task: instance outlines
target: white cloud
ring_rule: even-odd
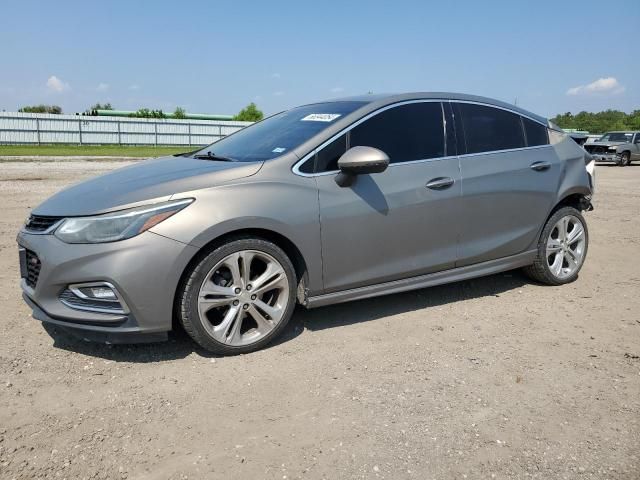
[[[272,94],[275,96],[281,96],[285,95],[285,92],[281,91],[277,91]]]
[[[58,76],[53,75],[48,78],[46,84],[47,88],[51,91],[59,93],[70,89],[70,85],[57,77]]]
[[[141,87],[137,84],[133,84],[128,87],[130,91],[131,90],[139,90],[140,88]]]
[[[339,93],[344,91],[344,88],[342,87],[333,87],[335,88],[331,88],[330,91],[332,93]]]
[[[109,90],[110,86],[109,84],[105,83],[99,83],[96,89],[99,92],[105,92]]]
[[[568,89],[566,93],[568,95],[595,94],[615,94],[622,93],[625,89],[625,87],[621,85],[615,77],[603,77],[605,78],[600,78],[586,85],[581,85]]]

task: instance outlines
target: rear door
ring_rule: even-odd
[[[461,233],[458,267],[518,254],[528,249],[534,241],[554,201],[562,173],[563,165],[549,144],[546,126],[536,121],[504,109],[475,103],[452,102],[458,134],[462,183],[463,211],[460,221],[463,226]]]
[[[319,193],[324,284],[327,292],[359,287],[451,268],[455,265],[460,201],[460,180],[457,156],[447,154],[443,117],[443,108],[440,102],[423,101],[399,104],[374,113],[357,123],[348,131],[318,150],[316,158],[317,182]],[[341,188],[336,184],[337,160],[348,148],[363,145],[382,149],[390,158],[391,164],[384,173],[358,176],[352,187]]]

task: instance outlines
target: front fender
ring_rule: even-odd
[[[268,181],[254,181],[186,193],[185,197],[192,197],[196,199],[193,203],[178,214],[152,228],[153,232],[190,245],[200,249],[221,236],[240,230],[251,229],[261,229],[273,232],[286,238],[297,247],[304,259],[307,267],[310,294],[322,290],[322,270],[318,197],[315,179],[299,177],[290,183],[272,180]]]

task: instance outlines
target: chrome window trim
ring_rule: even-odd
[[[338,170],[316,173],[304,173],[299,170],[300,166],[310,159],[321,150],[338,138],[370,118],[389,109],[409,104],[420,103],[427,103],[440,102],[443,113],[445,152],[446,155],[446,118],[443,106],[444,102],[453,103],[463,103],[484,106],[503,110],[528,119],[545,127],[550,128],[548,126],[536,119],[529,116],[508,108],[488,103],[466,100],[444,99],[419,99],[417,100],[410,100],[394,103],[383,107],[368,114],[339,132],[311,151],[294,164],[292,168],[293,173],[302,177],[317,177],[329,175],[334,175],[340,171]],[[405,162],[391,163],[388,167],[411,164],[422,163],[433,161],[437,161],[454,158],[465,158],[474,156],[513,152],[550,147],[550,142],[549,144],[500,150],[458,155],[447,155],[443,157],[438,157],[426,159],[419,159]]]
[[[476,156],[480,156],[493,154],[508,153],[520,151],[532,150],[551,147],[550,143],[543,145],[538,145],[526,147],[521,147],[510,149],[498,150],[472,153],[468,154],[464,154],[457,156],[460,158],[464,158]]]
[[[527,115],[508,108],[488,103],[468,100],[460,100],[451,99],[447,100],[450,103],[461,103],[477,105],[489,107],[498,109],[506,111],[528,119],[545,127],[545,128],[549,128],[548,125],[538,120]]]

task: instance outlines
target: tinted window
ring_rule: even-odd
[[[599,141],[606,142],[629,142],[631,139],[632,133],[616,132],[610,132],[602,136]]]
[[[523,126],[524,126],[527,143],[527,146],[532,146],[545,145],[549,143],[548,140],[547,129],[542,125],[527,118],[522,117]]]
[[[320,172],[337,170],[338,168],[337,163],[340,157],[346,152],[347,146],[346,139],[347,135],[344,134],[318,152],[316,159],[316,171]]]
[[[208,146],[196,153],[200,155],[211,153],[219,156],[228,157],[238,161],[264,161],[284,154],[297,147],[340,119],[364,105],[364,102],[328,102],[299,107],[275,115],[263,121],[250,126],[228,137],[222,139]]]
[[[504,110],[486,106],[460,103],[459,108],[462,114],[462,124],[465,136],[466,149],[467,153],[475,153],[525,147],[525,143],[520,116]]]
[[[443,128],[442,109],[439,102],[423,102],[404,105],[388,109],[367,120],[351,130],[349,146],[369,146],[377,148],[385,152],[389,157],[392,163],[440,157],[445,156]]]

